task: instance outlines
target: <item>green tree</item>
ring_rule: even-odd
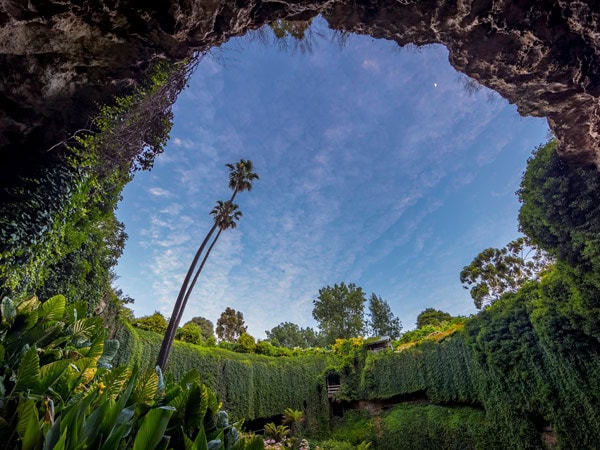
[[[273,328],[269,331],[265,331],[268,340],[275,345],[286,347],[292,349],[297,347],[304,348],[314,347],[319,345],[319,336],[311,327],[303,328],[299,327],[298,325],[290,322],[283,322]]]
[[[425,327],[423,326],[431,325],[435,326],[447,321],[453,320],[453,316],[451,314],[432,308],[427,308],[418,315],[416,324],[418,329]]]
[[[372,294],[369,300],[369,314],[368,327],[372,336],[388,336],[393,339],[397,339],[401,335],[402,325],[399,318],[395,318],[388,303],[379,296],[373,293]]]
[[[201,330],[199,326],[193,322],[188,322],[182,327],[178,328],[176,335],[176,339],[186,342],[194,344],[199,344],[203,341],[202,336]]]
[[[255,353],[257,345],[254,337],[245,332],[244,332],[238,337],[237,342],[238,346],[237,351],[241,353]]]
[[[326,344],[333,344],[336,339],[345,339],[364,335],[365,325],[363,317],[366,299],[362,288],[356,286],[352,283],[347,285],[343,282],[332,286],[328,286],[319,290],[319,295],[317,299],[313,300],[314,307],[312,313],[314,319],[318,321],[319,327],[325,338]]]
[[[477,308],[481,309],[499,299],[504,293],[517,291],[526,281],[538,279],[539,273],[552,262],[552,258],[544,251],[533,243],[526,237],[521,237],[511,242],[501,249],[491,248],[485,249],[475,257],[469,266],[465,266],[459,275],[465,289],[470,289],[470,293]]]
[[[202,336],[205,340],[214,335],[214,326],[213,322],[203,317],[197,316],[199,317],[194,317],[189,321],[185,324],[194,323],[200,328]]]
[[[522,204],[519,216],[519,220],[522,231],[530,237],[532,241],[560,260],[566,262],[576,270],[580,280],[591,286],[600,287],[600,173],[594,164],[572,164],[557,155],[557,141],[553,140],[537,148],[529,160],[517,195]]]
[[[222,313],[217,322],[216,331],[218,337],[221,341],[234,342],[244,333],[248,330],[244,320],[243,313],[232,308],[227,307],[223,313]]]
[[[142,329],[155,332],[163,335],[167,331],[168,323],[164,316],[159,312],[155,310],[155,313],[149,316],[145,316],[135,319],[133,324],[138,327]]]
[[[232,196],[228,202],[220,202],[211,212],[215,217],[214,224],[208,232],[196,253],[185,277],[174,305],[172,317],[176,319],[171,321],[158,355],[157,364],[161,369],[165,368],[177,327],[181,318],[188,299],[209,254],[221,233],[225,229],[235,227],[235,222],[241,216],[241,212],[236,212],[237,206],[232,202],[240,191],[251,191],[253,181],[259,179],[258,175],[254,173],[252,161],[242,159],[235,164],[225,164],[229,171],[229,186],[233,191]],[[218,235],[212,243],[199,268],[196,270],[200,258],[217,227],[219,230]]]

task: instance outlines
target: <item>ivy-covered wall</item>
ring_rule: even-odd
[[[326,390],[322,376],[326,367],[331,364],[333,356],[325,354],[289,357],[269,357],[261,355],[234,352],[214,347],[203,347],[176,341],[167,366],[168,371],[178,380],[191,369],[197,369],[201,374],[203,383],[217,392],[224,408],[235,418],[256,419],[280,415],[286,407],[304,411],[306,418],[305,425],[308,430],[317,435],[325,434],[329,428],[329,411]],[[163,336],[151,332],[137,329],[129,325],[124,325],[117,333],[116,337],[121,343],[121,350],[117,364],[138,365],[144,369],[154,366]]]
[[[404,438],[409,442],[421,442],[420,448],[441,448],[434,445],[423,446],[422,442],[455,442],[461,435],[468,436],[469,444],[460,447],[453,444],[443,448],[543,448],[549,441],[564,449],[596,448],[600,433],[600,334],[589,318],[598,312],[588,307],[583,294],[568,273],[559,267],[548,271],[539,283],[530,283],[517,293],[507,295],[468,321],[463,329],[440,341],[428,340],[399,352],[367,353],[360,339],[348,340],[338,346],[335,353],[275,358],[252,354],[240,354],[217,348],[208,348],[177,342],[169,366],[176,379],[192,368],[198,368],[207,385],[217,391],[225,407],[237,418],[264,418],[278,415],[287,407],[306,411],[308,430],[323,436],[329,429],[329,410],[325,384],[325,374],[337,373],[342,386],[336,399],[350,403],[358,400],[408,402],[392,416],[384,415],[379,423],[378,448],[410,448],[393,446]],[[161,340],[159,335],[126,326],[116,335],[122,342],[121,363],[138,364],[144,368],[153,366]],[[417,433],[420,428],[431,431]]]

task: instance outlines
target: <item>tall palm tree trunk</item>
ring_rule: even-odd
[[[169,328],[165,334],[161,348],[161,352],[164,346],[164,351],[162,354],[162,361],[164,361],[164,365],[158,364],[163,372],[169,359],[176,333],[182,318],[187,302],[203,268],[214,246],[222,233],[222,229],[219,228],[218,232],[208,249],[202,261],[195,274],[193,279],[182,300],[180,307],[177,312],[174,310],[169,322]],[[159,358],[161,355],[159,352]]]
[[[181,309],[184,297],[187,291],[188,285],[200,257],[210,238],[217,227],[216,222],[209,231],[195,255],[195,256],[189,268],[175,303],[171,317],[169,321],[168,327],[162,342],[156,364],[164,371],[166,365],[166,361],[168,356],[169,348],[172,342],[171,335],[174,337],[176,329],[177,329],[172,318],[178,316]]]
[[[183,314],[185,308],[201,272],[212,250],[220,236],[223,230],[219,228],[219,230],[213,241],[207,251],[187,291],[183,301],[182,306],[177,317],[176,328],[181,321]]]

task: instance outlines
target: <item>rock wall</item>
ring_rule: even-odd
[[[124,0],[0,0],[0,166],[6,175],[12,166],[36,157],[77,130],[88,126],[89,118],[98,103],[108,102],[116,94],[124,92],[143,77],[153,62],[161,59],[179,61],[279,18],[305,20],[321,12],[333,28],[393,40],[401,45],[441,43],[449,48],[451,65],[517,104],[521,114],[548,118],[550,126],[559,139],[561,152],[577,162],[600,164],[600,4],[597,0],[421,0],[317,1],[313,0]]]

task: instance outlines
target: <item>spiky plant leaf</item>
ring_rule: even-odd
[[[40,366],[39,357],[37,353],[37,349],[34,347],[30,347],[23,355],[20,362],[17,373],[16,390],[22,392],[30,389],[33,390],[37,390],[40,378]]]

